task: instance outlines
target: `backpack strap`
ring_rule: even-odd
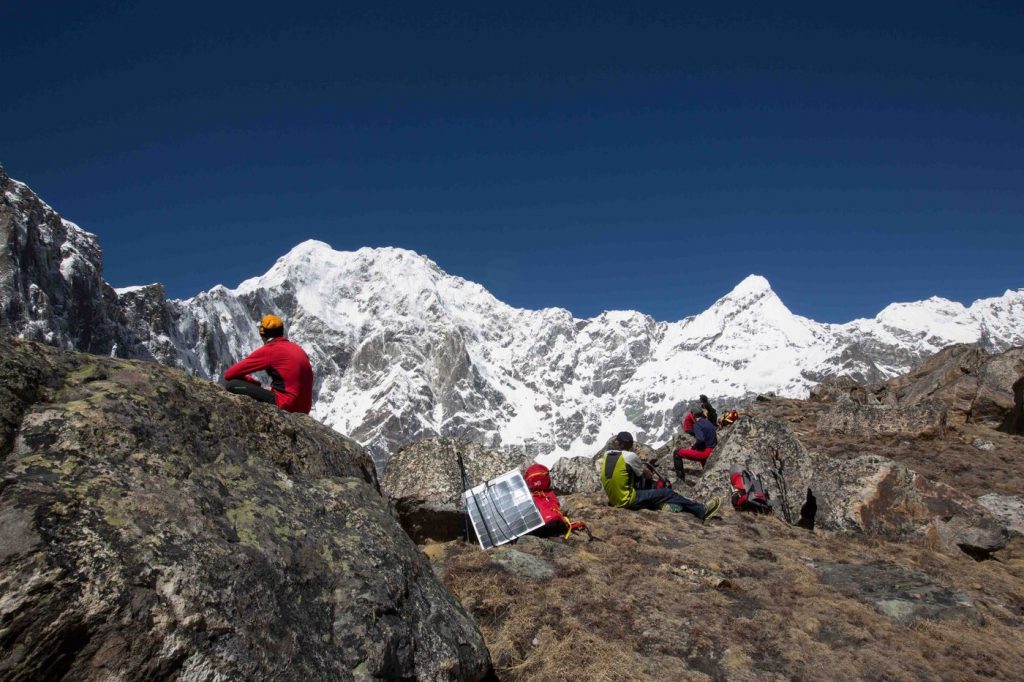
[[[572,521],[566,515],[562,514],[562,519],[567,527],[566,535],[564,536],[567,541],[574,531],[581,531],[587,534],[589,541],[593,541],[594,537],[586,524],[582,520]]]
[[[622,455],[622,451],[608,451],[605,457],[605,469],[604,473],[606,479],[610,479],[614,474],[615,465],[617,464],[618,460]]]
[[[605,479],[612,479],[616,465],[623,456],[623,451],[619,450],[612,450],[607,452],[605,459],[604,473]],[[638,481],[638,476],[626,462],[625,469],[628,478],[628,482],[631,487],[636,488]]]

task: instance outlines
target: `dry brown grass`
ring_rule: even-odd
[[[1012,570],[1005,564],[947,557],[922,548],[795,530],[772,518],[742,516],[727,511],[724,520],[703,527],[685,515],[606,509],[593,500],[575,501],[604,542],[529,539],[518,543],[513,549],[550,560],[556,567],[555,578],[540,581],[509,573],[491,561],[494,554],[453,542],[442,557],[444,582],[475,617],[489,645],[500,678],[509,680],[752,679],[1017,679],[1024,663],[1024,591],[1019,568]],[[979,609],[980,624],[971,620],[894,622],[867,604],[834,591],[819,580],[813,566],[826,562],[894,565],[922,572],[940,585],[963,590]]]
[[[703,525],[687,514],[636,512],[608,508],[599,494],[565,498],[573,518],[584,518],[603,541],[522,539],[514,546],[486,552],[460,542],[432,546],[429,553],[446,585],[476,619],[488,643],[499,677],[504,680],[836,680],[1019,680],[1024,664],[1024,541],[1018,539],[994,561],[978,563],[966,556],[950,557],[921,546],[891,543],[879,538],[854,538],[793,528],[774,518],[724,511],[722,519]],[[978,617],[897,622],[879,612],[872,604],[842,594],[820,581],[816,568],[826,563],[889,566],[922,573],[939,586],[962,591],[975,606]],[[556,567],[553,579],[533,579],[507,571],[491,559],[511,549],[542,558]],[[1006,436],[1018,452],[1024,450],[1020,438]],[[932,462],[935,472],[946,467],[941,455]],[[1019,482],[1022,457],[1011,464]],[[799,427],[812,429],[811,417],[804,415]]]

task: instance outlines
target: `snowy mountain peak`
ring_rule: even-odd
[[[740,311],[756,307],[770,306],[786,310],[786,314],[790,314],[773,290],[767,279],[759,275],[752,274],[748,276],[738,284],[728,293],[717,300],[710,310],[717,310],[728,316],[736,314]]]
[[[1024,288],[1014,290],[1008,288],[1000,298],[1010,300],[1015,300],[1019,303],[1024,302]]]
[[[940,348],[951,343],[972,343],[981,337],[979,321],[970,315],[961,303],[934,296],[926,300],[913,303],[893,303],[886,307],[874,319],[883,329],[898,330],[897,334],[904,339],[914,338]]]
[[[1024,289],[1007,289],[1002,296],[984,299],[979,299],[972,304],[969,309],[973,311],[982,309],[1001,308],[1005,310],[1013,309],[1024,310]]]
[[[1003,296],[975,301],[970,307],[935,297],[923,302],[892,304],[875,317],[842,324],[821,324],[790,312],[762,276],[751,274],[705,311],[677,322],[658,322],[640,312],[612,311],[581,321],[564,309],[524,310],[500,302],[481,285],[446,273],[432,260],[409,250],[391,247],[337,251],[321,240],[304,240],[275,262],[265,274],[242,282],[234,291],[219,285],[186,301],[167,300],[160,285],[112,290],[102,279],[101,252],[94,236],[63,220],[26,187],[0,172],[0,290],[0,331],[91,352],[157,360],[211,379],[259,345],[255,322],[268,311],[284,316],[289,335],[308,351],[316,377],[314,417],[367,445],[381,465],[398,446],[434,434],[461,436],[491,445],[518,445],[534,453],[592,454],[610,433],[630,429],[642,442],[659,443],[673,433],[679,413],[703,392],[724,408],[758,391],[798,397],[823,378],[844,373],[869,382],[896,376],[950,343],[965,341],[993,351],[1024,343],[1024,290],[1008,290]]]
[[[755,274],[750,274],[732,289],[726,298],[737,298],[758,297],[770,293],[774,293],[769,282],[765,277]]]
[[[351,277],[364,278],[371,273],[387,276],[417,276],[437,279],[450,276],[443,272],[432,260],[411,250],[394,247],[363,247],[355,251],[338,251],[322,241],[308,240],[296,246],[277,263],[283,267],[318,270],[325,268],[343,271]]]
[[[310,239],[299,243],[278,260],[291,261],[300,261],[311,256],[321,255],[334,252],[334,250],[328,243],[318,240]]]

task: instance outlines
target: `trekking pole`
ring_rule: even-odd
[[[595,536],[590,530],[588,526],[584,525],[582,529],[588,536],[588,542],[598,541],[599,542],[606,542],[602,538]]]
[[[792,516],[788,501],[788,492],[784,478],[784,460],[779,456],[777,447],[772,450],[773,475],[779,488],[782,501],[782,510],[787,523],[793,524]]]
[[[652,471],[657,477],[661,481],[665,483],[667,487],[671,487],[669,481],[662,475],[660,471],[656,468],[655,463],[658,460],[651,460],[645,462],[647,466],[649,466]]]
[[[465,499],[465,494],[468,489],[468,479],[461,453],[457,453],[457,461],[460,472],[461,478],[462,495],[464,507],[464,539],[468,544],[469,538],[470,518],[468,504]]]

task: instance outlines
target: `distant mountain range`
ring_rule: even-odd
[[[703,392],[721,407],[766,391],[799,398],[824,377],[847,374],[861,381],[880,381],[900,374],[947,345],[965,341],[995,352],[1024,342],[1024,288],[966,306],[940,298],[889,305],[874,318],[827,325],[790,313],[765,278],[752,274],[701,314],[667,324],[633,311],[613,311],[582,321],[565,309],[523,310],[503,304],[480,285],[445,273],[426,257],[396,247],[339,252],[318,241],[305,241],[280,258],[268,272],[230,289],[219,286],[185,300],[167,299],[160,283],[114,290],[102,278],[101,251],[95,236],[64,220],[23,184],[8,177],[0,167],[0,310],[0,331],[88,352],[154,360],[212,379],[257,346],[256,320],[269,311],[285,318],[289,335],[309,352],[317,378],[314,417],[368,446],[380,466],[400,444],[436,434],[465,436],[492,446],[520,446],[530,453],[591,453],[613,433],[627,428],[649,443],[667,439],[676,426],[676,416]]]

